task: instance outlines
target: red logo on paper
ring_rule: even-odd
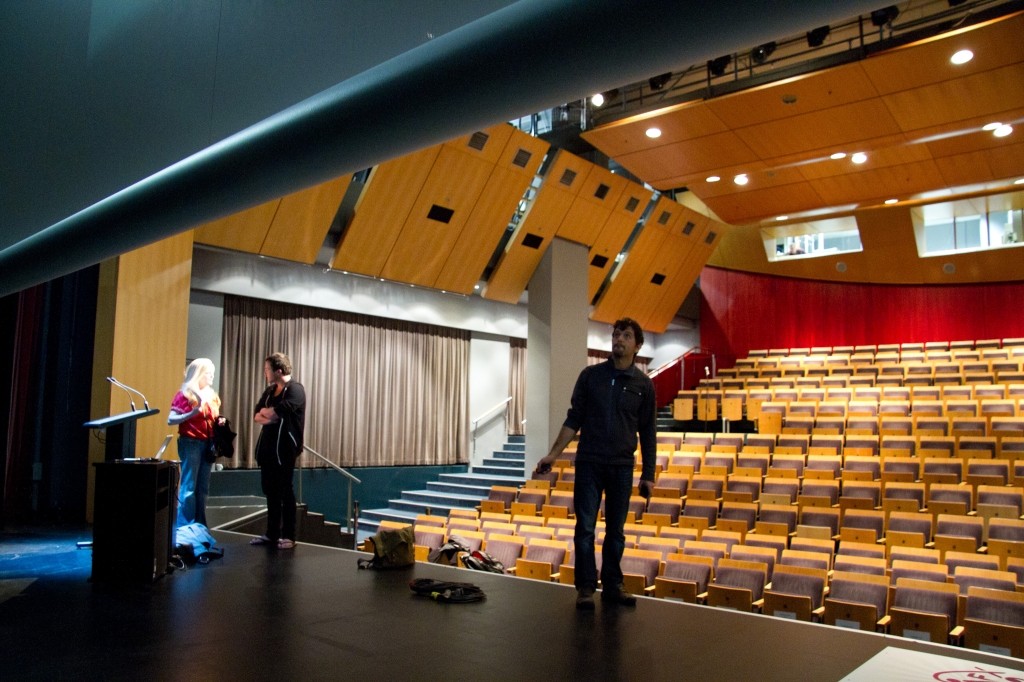
[[[1024,678],[1016,676],[1018,674],[992,670],[986,671],[978,667],[977,669],[969,671],[954,671],[938,672],[933,675],[933,679],[939,682],[1024,682]]]

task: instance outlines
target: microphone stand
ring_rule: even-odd
[[[139,391],[120,382],[113,377],[107,377],[107,380],[113,384],[120,387],[128,392],[134,393],[138,395],[142,398],[144,405],[144,409],[148,410],[151,409],[144,395]],[[136,407],[129,393],[132,411],[136,411]]]

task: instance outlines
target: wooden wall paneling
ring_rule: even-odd
[[[351,181],[352,175],[346,175],[335,179],[283,197],[265,238],[260,254],[283,259],[312,264],[316,259]]]
[[[765,159],[852,143],[857,141],[902,132],[884,103],[877,97],[739,129],[735,132],[760,159]]]
[[[643,228],[615,275],[598,302],[591,316],[595,320],[612,323],[621,317],[629,302],[635,289],[648,266],[654,259],[668,234],[682,212],[682,207],[666,196],[661,196],[647,219]]]
[[[701,243],[709,228],[710,219],[688,207],[684,207],[684,211],[677,222],[670,239],[677,242],[676,248],[678,252],[674,257],[674,261],[665,266],[671,270],[659,289],[655,289],[650,302],[637,319],[643,326],[658,316],[658,311],[675,296],[674,292],[681,287],[680,278],[684,276],[689,262],[693,257],[695,248]],[[689,284],[685,289],[683,295],[689,290]],[[679,306],[676,305],[672,316]]]
[[[877,96],[877,91],[857,62],[779,81],[706,101],[706,106],[732,130],[855,102]],[[783,101],[783,96],[795,96],[797,101],[789,105]]]
[[[647,320],[648,329],[662,334],[674,318],[680,307],[699,276],[710,257],[730,230],[729,226],[716,221],[711,221],[688,257],[683,267],[677,275],[675,284],[665,295],[654,312]]]
[[[423,150],[384,162],[373,169],[355,207],[354,215],[344,233],[330,265],[335,269],[378,277],[443,145],[436,145]]]
[[[1024,14],[1019,13],[975,25],[940,36],[889,51],[860,62],[862,68],[880,94],[884,95],[993,69],[1024,60],[1024,45],[1019,39],[1024,30]],[[950,55],[962,49],[971,49],[975,57],[964,65],[954,65],[949,61]]]
[[[167,434],[176,434],[177,429],[167,425],[166,420],[173,397],[181,385],[185,369],[193,236],[189,231],[119,256],[112,351],[111,375],[145,394],[151,406],[160,410],[161,414],[138,421],[137,431],[137,454],[141,457],[153,456]],[[131,410],[127,393],[119,390],[110,393],[109,415]],[[173,439],[164,457],[176,457],[176,443]]]
[[[665,293],[674,282],[695,244],[693,239],[679,234],[677,229],[667,235],[660,249],[639,279],[625,313],[640,322],[642,326],[655,310]]]
[[[275,199],[268,202],[206,224],[194,230],[196,242],[239,251],[258,254],[263,245],[272,222],[282,199]]]
[[[434,288],[468,294],[472,293],[524,194],[535,176],[549,147],[548,143],[512,128],[512,134],[467,222],[463,228],[437,278],[433,284]],[[522,162],[520,151],[530,155],[524,166],[516,165],[516,161]]]
[[[1024,79],[1024,63],[1017,63],[990,71],[968,75],[884,96],[882,99],[895,120],[904,131],[909,131],[977,117],[994,115],[1004,111],[1024,107],[1024,88],[1020,87]]]
[[[618,201],[629,181],[623,177],[616,175],[607,169],[593,164],[587,177],[582,184],[574,202],[558,229],[557,236],[591,246],[595,243],[612,209]],[[603,192],[603,199],[597,196]]]
[[[433,285],[495,167],[493,163],[445,144],[441,151],[403,227],[381,272],[383,278],[425,286]],[[489,140],[485,145],[485,150],[490,144]]]
[[[558,150],[532,204],[509,241],[482,294],[484,298],[512,303],[517,302],[575,198],[591,164],[563,150]]]
[[[588,301],[592,301],[615,261],[650,201],[653,192],[630,181],[620,196],[616,206],[610,214],[588,255]]]

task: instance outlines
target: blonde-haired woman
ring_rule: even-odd
[[[206,358],[197,358],[191,362],[185,373],[185,381],[173,399],[168,420],[168,425],[177,425],[179,429],[178,452],[182,469],[178,500],[177,527],[197,522],[206,525],[206,501],[208,496],[211,467],[214,459],[213,448],[213,425],[219,415],[221,401],[212,387],[215,369],[213,362]]]

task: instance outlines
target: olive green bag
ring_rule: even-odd
[[[378,530],[377,534],[367,539],[372,547],[374,555],[372,559],[361,559],[358,563],[359,568],[365,568],[382,569],[407,567],[413,565],[415,560],[415,537],[412,525],[396,529],[387,528]]]

